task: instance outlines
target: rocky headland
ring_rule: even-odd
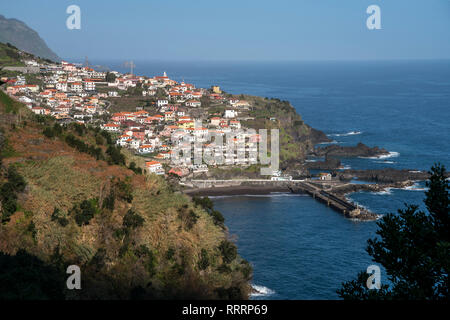
[[[317,147],[311,152],[311,156],[323,157],[327,158],[331,156],[336,157],[375,157],[388,156],[389,153],[386,149],[377,147],[370,147],[360,142],[355,146],[347,146],[329,145],[325,147]]]

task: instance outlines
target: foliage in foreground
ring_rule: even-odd
[[[390,284],[382,285],[379,290],[374,289],[369,290],[366,285],[368,275],[363,272],[359,273],[356,280],[345,282],[337,292],[343,299],[364,300],[380,299],[397,300],[449,300],[450,245],[449,204],[449,183],[446,179],[446,171],[443,165],[437,164],[431,168],[431,176],[427,184],[428,190],[424,201],[428,212],[419,211],[416,205],[407,205],[405,209],[398,210],[398,215],[388,214],[378,223],[379,228],[377,232],[378,238],[368,240],[367,251],[374,261],[385,268]]]

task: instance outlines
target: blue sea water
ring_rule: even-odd
[[[440,61],[315,62],[270,63],[232,62],[154,62],[136,61],[136,73],[151,76],[166,71],[171,78],[192,83],[199,87],[218,85],[227,92],[238,94],[243,93],[289,100],[308,124],[325,132],[340,145],[353,145],[359,142],[384,148],[391,152],[391,157],[379,159],[342,159],[343,164],[349,168],[360,169],[389,167],[427,171],[437,160],[450,168],[450,60]],[[367,239],[374,237],[377,227],[375,222],[359,222],[346,219],[336,212],[308,197],[300,195],[274,194],[265,196],[214,197],[215,206],[224,214],[230,234],[236,235],[239,253],[254,265],[254,285],[265,293],[253,299],[337,299],[336,290],[342,282],[353,279],[359,271],[365,270],[372,262],[365,250]],[[377,213],[395,212],[407,203],[423,206],[425,185],[419,182],[412,190],[393,189],[380,193],[355,193],[348,197]],[[126,71],[120,62],[102,62],[115,70]]]

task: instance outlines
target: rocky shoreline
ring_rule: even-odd
[[[402,189],[413,186],[415,185],[416,181],[406,180],[408,181],[403,181],[394,183],[380,184],[356,184],[350,183],[339,186],[333,188],[333,192],[337,195],[341,196],[345,196],[349,194],[362,191],[373,192],[382,192],[386,191],[391,188],[398,189]]]
[[[380,148],[376,146],[372,148],[360,142],[355,146],[345,146],[331,145],[324,147],[315,147],[310,155],[319,157],[323,157],[327,158],[331,156],[336,157],[375,157],[388,156],[390,152],[383,148]]]
[[[347,181],[357,178],[360,180],[379,183],[399,183],[407,181],[424,181],[428,179],[430,175],[425,171],[405,169],[400,169],[387,168],[383,169],[350,170],[343,170],[336,173],[336,177],[340,180]]]

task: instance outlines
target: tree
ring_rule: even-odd
[[[235,244],[227,240],[223,240],[220,244],[218,248],[222,255],[222,257],[225,263],[231,263],[237,256],[237,248]]]
[[[106,77],[106,81],[111,83],[114,82],[115,82],[116,78],[115,74],[110,72],[107,72]]]
[[[214,209],[214,205],[212,201],[212,200],[207,197],[202,197],[204,198],[198,197],[193,197],[193,201],[196,206],[200,206],[201,207],[212,217],[215,224],[222,227],[224,226],[224,222],[225,220],[223,216],[219,211],[215,210]]]
[[[46,300],[51,299],[60,300],[64,299],[64,274],[51,265],[47,265],[43,261],[21,249],[13,256],[8,255],[0,252],[0,270],[2,270],[0,274],[0,300]]]
[[[141,216],[130,209],[127,212],[124,216],[123,221],[123,226],[126,228],[131,229],[135,229],[139,227],[143,226],[143,225],[145,221]]]
[[[424,201],[428,212],[419,211],[416,205],[407,205],[405,209],[398,210],[398,215],[388,214],[377,224],[379,229],[376,233],[380,237],[368,240],[367,251],[374,261],[385,268],[390,284],[382,286],[380,290],[369,290],[366,286],[367,274],[359,273],[357,279],[343,284],[341,289],[337,290],[338,295],[345,299],[381,299],[436,300],[449,299],[450,246],[449,239],[449,183],[446,179],[446,171],[444,165],[436,164],[430,171],[431,176],[427,184],[428,190]]]
[[[208,252],[207,251],[206,249],[202,248],[201,251],[200,258],[198,262],[198,268],[201,270],[205,270],[210,265]]]
[[[90,221],[95,215],[99,213],[98,204],[98,200],[96,199],[88,199],[90,200],[85,200],[80,203],[79,205],[75,205],[71,211],[71,213],[74,217],[76,222],[80,227],[84,225],[88,225]]]

